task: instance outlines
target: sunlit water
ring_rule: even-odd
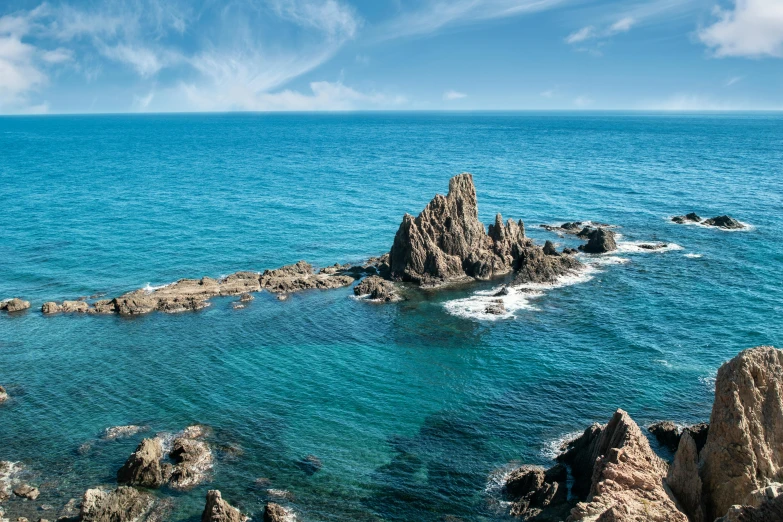
[[[783,241],[783,117],[775,115],[514,114],[211,115],[169,116],[24,117],[0,119],[0,297],[20,296],[33,302],[32,311],[0,317],[0,380],[13,398],[0,408],[0,460],[21,461],[42,493],[37,501],[4,503],[7,518],[49,503],[57,509],[92,485],[114,485],[116,472],[142,437],[199,422],[212,426],[217,462],[209,482],[187,493],[158,492],[175,498],[174,520],[199,520],[206,489],[218,488],[230,502],[259,519],[270,488],[290,491],[294,500],[284,501],[303,521],[443,521],[449,514],[466,521],[504,519],[491,478],[512,461],[546,464],[558,440],[623,407],[641,424],[665,418],[685,423],[708,419],[716,367],[744,347],[783,343]],[[317,265],[358,261],[387,251],[404,212],[418,213],[434,194],[446,192],[450,175],[473,172],[483,222],[492,222],[495,212],[525,221],[529,237],[577,245],[539,228],[539,224],[586,218],[621,225],[620,253],[588,259],[591,269],[571,283],[518,294],[508,315],[491,321],[465,308],[499,281],[415,295],[404,303],[376,305],[351,299],[351,288],[299,293],[282,302],[263,292],[243,310],[232,309],[233,298],[216,299],[202,312],[139,317],[40,315],[41,302],[104,293],[109,296],[186,277],[219,276],[243,269],[262,270],[305,259]],[[727,213],[753,226],[749,231],[731,232],[669,223],[667,217],[691,211],[706,217]],[[147,424],[152,431],[109,443],[96,440],[107,426]],[[310,476],[296,463],[307,454],[319,456],[324,468]],[[656,240],[678,245],[660,253],[642,252],[633,245]]]

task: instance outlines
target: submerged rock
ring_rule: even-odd
[[[88,489],[83,496],[80,515],[82,522],[135,522],[144,520],[155,504],[155,498],[151,495],[127,486],[121,486],[113,491],[108,491],[100,489]]]
[[[416,218],[406,213],[395,237],[389,256],[389,272],[392,279],[432,286],[449,282],[473,279],[485,280],[517,270],[525,270],[527,260],[544,256],[542,249],[525,237],[524,223],[511,220],[504,224],[501,215],[497,215],[494,224],[485,232],[484,226],[478,219],[478,209],[475,189],[471,174],[461,174],[450,179],[448,195],[437,195]],[[563,273],[572,268],[572,264],[557,271]],[[538,275],[541,270],[531,270],[529,274]],[[550,265],[560,267],[551,257]]]
[[[309,475],[315,474],[316,472],[320,471],[322,467],[322,463],[320,459],[313,455],[307,455],[307,456],[297,461],[297,466]]]
[[[741,229],[745,227],[742,223],[735,219],[727,215],[721,215],[723,216],[718,216],[704,220],[702,223],[704,225],[727,229]]]
[[[617,249],[617,245],[615,239],[615,233],[609,229],[601,228],[590,231],[586,236],[588,240],[587,244],[579,246],[579,250],[589,253],[597,254],[600,253],[606,253]]]
[[[692,223],[700,223],[703,219],[695,213],[692,212],[685,215],[675,216],[672,219],[672,221],[679,224]]]
[[[0,310],[4,310],[10,313],[16,312],[28,309],[30,308],[30,302],[25,300],[20,299],[15,297],[4,301],[0,301]]]
[[[372,275],[366,277],[354,287],[354,294],[358,296],[367,296],[370,300],[387,302],[396,301],[401,299],[394,284],[378,276]]]
[[[149,430],[149,426],[129,425],[118,426],[110,427],[105,429],[101,438],[104,440],[113,440],[132,436],[140,432]]]
[[[37,499],[40,494],[39,488],[27,484],[23,484],[16,487],[13,491],[14,495],[18,497],[24,498],[29,500],[33,500]]]
[[[586,502],[580,502],[573,509],[569,521],[593,520],[671,522],[687,522],[687,518],[669,497],[662,482],[667,472],[667,464],[654,454],[638,426],[623,410],[617,410],[608,424],[600,429],[600,433],[594,443],[589,445],[595,458],[593,466],[592,483]]]
[[[201,518],[201,522],[243,522],[248,519],[242,515],[239,510],[235,508],[223,499],[220,490],[209,490],[206,496],[206,504]]]
[[[117,475],[117,482],[137,486],[148,488],[159,488],[165,481],[163,469],[161,462],[163,455],[162,441],[158,438],[147,439],[142,440],[135,451],[127,460],[123,467],[118,470]]]
[[[754,491],[774,482],[783,482],[783,376],[783,351],[767,346],[762,346],[744,351],[719,369],[715,385],[715,396],[706,443],[700,454],[700,473],[704,486],[707,521],[724,514],[733,504],[741,504]]]

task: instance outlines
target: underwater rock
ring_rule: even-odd
[[[208,490],[206,497],[206,504],[201,518],[201,522],[243,522],[248,519],[241,514],[239,510],[230,505],[227,501],[223,500],[220,490]]]
[[[0,310],[4,310],[10,313],[16,312],[28,309],[30,308],[30,302],[19,298],[14,297],[0,302]]]
[[[606,253],[617,249],[617,245],[615,239],[615,234],[613,231],[603,228],[598,228],[589,232],[586,236],[588,240],[587,244],[579,246],[579,250],[588,253],[598,254],[599,253]]]
[[[308,455],[303,458],[297,461],[297,466],[310,476],[321,470],[322,466],[321,460],[317,457],[313,455]]]
[[[121,426],[117,426],[106,428],[103,433],[101,438],[104,440],[112,440],[129,437],[141,432],[149,430],[149,426],[129,425],[125,425]]]
[[[783,481],[783,373],[783,351],[768,346],[747,349],[719,368],[715,385],[715,396],[706,443],[700,454],[700,475],[704,485],[707,521],[724,514],[733,505],[742,503],[750,493],[771,483]]]
[[[368,300],[388,302],[396,301],[401,299],[394,284],[376,275],[372,275],[366,277],[354,287],[354,294],[357,296],[367,296]]]

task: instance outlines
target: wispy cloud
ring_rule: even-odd
[[[468,25],[487,20],[506,18],[549,9],[565,2],[564,0],[424,0],[413,9],[403,9],[398,16],[382,24],[377,30],[376,39],[385,40],[409,36],[432,34],[445,27],[451,26]]]
[[[573,102],[576,107],[581,108],[585,108],[592,105],[595,101],[590,97],[583,95],[579,95],[581,96],[576,97]]]
[[[745,78],[742,76],[734,76],[725,81],[725,87],[729,87],[739,82]]]
[[[467,94],[453,90],[448,90],[443,93],[442,97],[444,101],[450,101],[462,99],[466,98]]]
[[[627,16],[620,19],[603,29],[598,29],[592,25],[586,26],[569,34],[565,39],[566,43],[574,45],[583,43],[589,40],[607,39],[617,34],[627,32],[635,25],[636,21],[633,17]],[[588,50],[581,47],[579,50]]]
[[[779,0],[736,0],[732,10],[716,7],[713,14],[719,19],[708,27],[701,29],[698,33],[700,40],[718,57],[783,57],[783,3]]]
[[[565,40],[567,44],[573,44],[582,42],[595,37],[595,28],[592,26],[586,26],[568,35]]]

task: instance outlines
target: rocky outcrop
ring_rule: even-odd
[[[202,514],[201,522],[243,522],[248,519],[242,515],[239,510],[235,508],[223,499],[219,490],[211,490],[207,492],[205,509]]]
[[[21,484],[13,490],[14,495],[18,497],[24,498],[29,500],[33,500],[37,499],[40,494],[39,488],[26,484]]]
[[[648,431],[654,435],[658,442],[670,449],[672,451],[676,451],[680,440],[680,429],[676,424],[670,421],[663,421],[654,423],[648,427]]]
[[[176,489],[188,489],[205,481],[206,473],[213,467],[213,455],[208,445],[205,441],[184,437],[174,439],[169,457],[175,463],[170,478],[170,486]]]
[[[679,224],[694,223],[700,223],[704,219],[692,212],[685,215],[681,215],[672,217],[672,221]]]
[[[534,245],[530,242],[528,247],[521,250],[515,263],[516,274],[514,278],[513,285],[532,283],[554,283],[561,277],[574,272],[582,267],[581,263],[573,256],[564,252],[563,255],[555,256],[545,254],[542,248]]]
[[[617,246],[615,239],[615,233],[609,229],[603,228],[596,228],[585,235],[588,241],[585,245],[580,245],[579,250],[588,253],[596,254],[605,253],[616,250]]]
[[[393,283],[375,275],[371,275],[366,277],[354,287],[354,294],[357,296],[366,296],[367,300],[387,302],[397,301],[401,299],[397,291],[396,287]]]
[[[501,299],[494,299],[489,301],[485,308],[484,313],[492,315],[502,315],[506,314],[507,310],[505,307],[505,302]]]
[[[575,221],[573,222],[566,222],[559,225],[551,225],[543,224],[539,226],[548,231],[557,233],[561,235],[564,234],[577,235],[586,229],[592,229],[598,227],[612,227],[609,224],[590,221]]]
[[[30,302],[19,298],[12,298],[0,302],[0,311],[6,311],[10,313],[16,312],[28,309],[30,308]]]
[[[505,225],[499,213],[486,233],[484,226],[479,220],[475,188],[471,174],[461,174],[450,179],[448,195],[437,195],[416,218],[406,213],[396,234],[389,255],[389,274],[392,279],[430,286],[448,282],[475,279],[485,280],[525,268],[527,258],[535,261],[544,256],[542,249],[525,237],[524,223],[509,220]],[[579,263],[573,260],[561,269],[558,258],[549,257],[548,264],[558,272],[564,273]],[[546,271],[535,269],[528,272],[534,275],[540,274],[550,276]]]
[[[740,229],[745,228],[743,224],[737,220],[727,215],[723,215],[707,219],[702,222],[703,225],[726,229]]]
[[[163,457],[163,448],[161,439],[157,438],[148,438],[141,441],[136,450],[127,460],[123,467],[118,470],[117,475],[117,483],[126,484],[148,488],[157,488],[161,486],[165,480],[163,468],[161,461]]]
[[[779,522],[783,520],[783,494],[779,494],[773,498],[767,500],[757,506],[745,505],[736,505],[731,507],[725,516],[715,520],[715,522]]]
[[[586,502],[580,502],[572,511],[568,521],[596,520],[670,522],[687,522],[687,518],[676,506],[665,490],[663,480],[667,472],[667,464],[652,452],[648,442],[635,422],[622,410],[617,410],[610,422],[599,429],[600,433],[596,438],[593,433],[585,447],[596,457],[593,464],[592,483]]]
[[[6,389],[2,386],[0,384],[0,403],[1,403],[5,402],[8,398],[8,395]]]
[[[503,494],[512,501],[510,515],[521,517],[525,519],[544,520],[554,519],[559,520],[566,517],[570,505],[567,501],[567,470],[565,466],[558,464],[547,470],[538,466],[523,466],[512,471],[508,476],[503,488]]]
[[[719,369],[715,386],[715,397],[706,444],[700,454],[700,475],[703,482],[707,521],[723,515],[733,504],[741,504],[752,491],[766,487],[770,482],[783,482],[783,351],[767,346],[762,346],[744,351]]]
[[[355,278],[349,275],[335,274],[314,273],[312,266],[304,261],[300,261],[293,265],[288,265],[275,270],[266,270],[260,277],[260,286],[272,293],[288,293],[311,289],[329,289],[347,286],[353,283]]]
[[[51,314],[55,314],[61,312],[61,306],[55,302],[51,301],[50,302],[46,302],[42,305],[41,312],[47,315]]]
[[[669,470],[666,481],[670,489],[691,522],[704,522],[704,511],[702,497],[702,483],[698,473],[699,465],[699,458],[697,445],[687,429],[681,435],[675,457]]]
[[[154,496],[142,492],[131,487],[121,486],[113,491],[107,491],[100,489],[88,489],[83,496],[80,515],[81,522],[135,522],[146,520],[146,516],[151,510],[155,502]]]
[[[263,522],[287,522],[289,519],[288,515],[288,511],[280,505],[276,503],[272,502],[268,502],[265,507],[263,517]]]

